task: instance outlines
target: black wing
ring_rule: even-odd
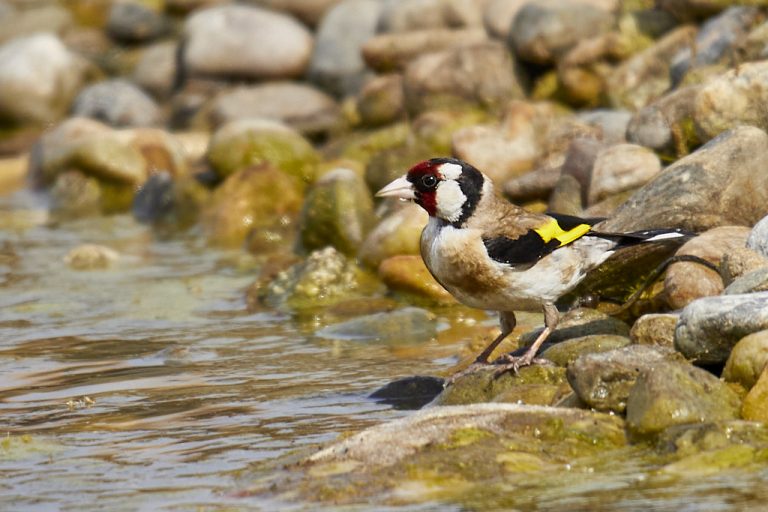
[[[535,263],[540,259],[553,251],[560,246],[560,242],[554,239],[547,242],[536,231],[530,230],[525,234],[516,239],[506,237],[484,238],[483,242],[490,257],[497,262],[508,264],[513,266],[531,264]]]

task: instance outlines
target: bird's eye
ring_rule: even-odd
[[[425,175],[422,179],[422,185],[427,188],[431,188],[435,187],[438,181],[436,177],[433,175]]]

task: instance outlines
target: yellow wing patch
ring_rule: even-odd
[[[553,219],[542,226],[534,229],[544,241],[546,243],[554,239],[560,243],[560,247],[566,245],[574,241],[590,231],[591,226],[587,224],[580,224],[569,230],[563,230],[555,219]]]

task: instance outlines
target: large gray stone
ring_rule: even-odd
[[[76,98],[72,109],[74,115],[96,119],[116,127],[125,127],[148,126],[158,124],[160,120],[160,110],[156,103],[144,92],[131,82],[120,79],[116,79],[96,83],[82,90]]]
[[[765,216],[756,223],[751,231],[746,243],[746,247],[759,253],[768,258],[768,216]]]

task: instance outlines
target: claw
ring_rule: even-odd
[[[444,387],[447,387],[451,385],[460,378],[470,374],[475,373],[481,370],[489,367],[492,363],[481,361],[478,359],[464,369],[454,374],[445,380]]]
[[[494,372],[494,378],[497,378],[511,370],[513,373],[517,374],[520,368],[534,364],[543,365],[553,365],[553,363],[547,359],[535,358],[531,355],[526,354],[522,356],[512,356],[507,354],[498,358],[493,364],[497,366]]]

